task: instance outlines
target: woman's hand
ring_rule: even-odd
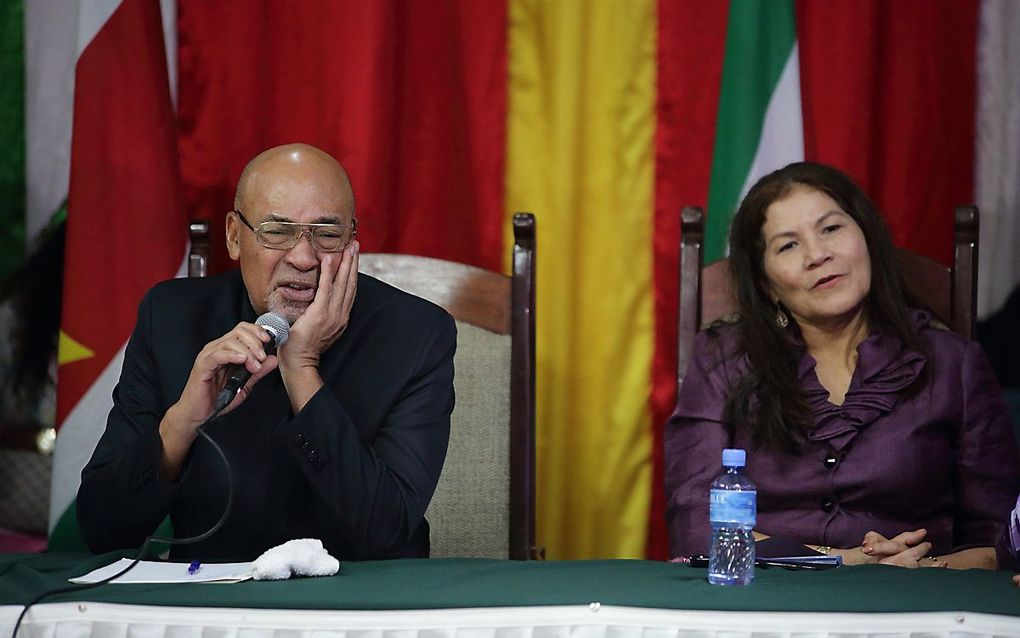
[[[916,530],[903,532],[890,539],[874,531],[869,531],[865,536],[861,546],[861,552],[878,563],[895,565],[909,568],[924,567],[947,567],[948,563],[944,559],[928,556],[932,546],[931,542],[924,541],[927,532],[924,528]]]
[[[943,558],[939,558],[928,555],[932,547],[931,543],[927,542],[922,542],[915,546],[894,555],[881,558],[878,562],[881,564],[887,564],[910,568],[927,567],[935,567],[944,568],[948,566],[947,561]]]
[[[876,564],[888,564],[911,568],[922,567],[946,567],[948,563],[944,559],[927,556],[932,546],[930,542],[924,541],[926,529],[903,532],[890,539],[874,531],[869,531],[859,547],[831,550],[832,554],[841,556],[845,565]]]
[[[864,554],[874,557],[879,560],[883,558],[891,557],[906,551],[922,543],[926,535],[926,529],[921,528],[913,531],[902,532],[891,539],[886,539],[883,535],[873,531],[866,532],[860,548]]]
[[[887,564],[911,568],[922,567],[948,567],[946,559],[926,556],[931,547],[930,543],[925,542],[894,555],[879,558],[864,553],[860,547],[844,549],[832,549],[830,554],[842,556],[843,564],[849,566],[867,564]]]

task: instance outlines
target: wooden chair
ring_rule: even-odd
[[[979,213],[975,206],[962,206],[955,209],[954,264],[951,269],[934,260],[903,250],[898,250],[898,260],[908,286],[915,295],[926,302],[938,318],[967,338],[975,336]],[[728,260],[724,259],[704,267],[702,263],[703,225],[704,214],[701,208],[685,207],[681,212],[681,231],[679,264],[678,391],[689,361],[696,333],[705,326],[736,311],[736,304],[730,284]]]
[[[435,557],[476,557],[526,559],[544,558],[544,549],[535,544],[535,220],[532,214],[516,214],[513,219],[514,241],[511,277],[465,264],[412,255],[361,253],[358,270],[398,288],[434,302],[450,312],[458,326],[458,345],[455,360],[455,388],[457,403],[452,417],[450,445],[440,481],[426,514],[431,528],[431,554]],[[190,224],[189,276],[205,276],[209,265],[209,224],[198,219]]]
[[[452,419],[450,446],[440,482],[426,515],[432,530],[432,557],[462,556],[523,559],[544,557],[544,550],[535,544],[535,457],[534,446],[535,398],[535,220],[532,214],[516,214],[513,219],[514,237],[512,273],[510,277],[468,265],[420,256],[362,253],[359,263],[360,271],[444,307],[458,323],[458,345],[455,363],[455,387],[457,403]]]

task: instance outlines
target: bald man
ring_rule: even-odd
[[[204,279],[179,279],[157,284],[142,301],[104,434],[83,473],[77,501],[79,525],[90,549],[96,553],[139,546],[168,514],[178,538],[197,536],[214,525],[226,507],[228,473],[212,446],[198,438],[198,428],[208,416],[234,365],[243,365],[252,375],[220,416],[203,429],[221,445],[230,463],[235,502],[223,527],[205,541],[171,548],[173,559],[251,560],[270,547],[295,538],[319,538],[335,557],[351,559],[423,557],[429,554],[429,527],[423,517],[444,463],[453,404],[453,358],[457,336],[452,318],[439,307],[359,273],[354,196],[345,170],[333,157],[311,146],[295,144],[272,148],[255,157],[241,173],[234,205],[226,220],[227,249],[240,270]],[[265,312],[274,312],[290,322],[289,338],[275,355],[265,352],[270,335],[253,321]]]

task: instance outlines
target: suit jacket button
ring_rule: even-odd
[[[821,506],[824,511],[828,513],[832,512],[834,510],[835,506],[834,502],[829,499],[823,499]]]
[[[322,470],[325,466],[325,462],[321,459],[318,460],[314,462],[313,461],[313,466],[318,470]]]
[[[312,451],[308,453],[308,459],[314,464],[320,461],[320,456],[316,450],[312,450]]]
[[[300,447],[301,446],[306,442],[306,439],[304,435],[300,433],[299,433],[295,436],[294,440],[296,445]]]
[[[835,468],[839,461],[839,459],[835,453],[829,453],[824,460],[824,464],[825,468],[830,469]]]

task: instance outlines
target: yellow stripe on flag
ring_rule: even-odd
[[[510,0],[507,179],[507,209],[534,211],[538,227],[537,316],[538,541],[546,546],[549,558],[644,557],[651,484],[650,374],[653,349],[652,250],[654,157],[656,17],[654,0],[559,1]]]
[[[69,336],[61,329],[58,339],[58,365],[62,365],[94,357],[94,352]]]

